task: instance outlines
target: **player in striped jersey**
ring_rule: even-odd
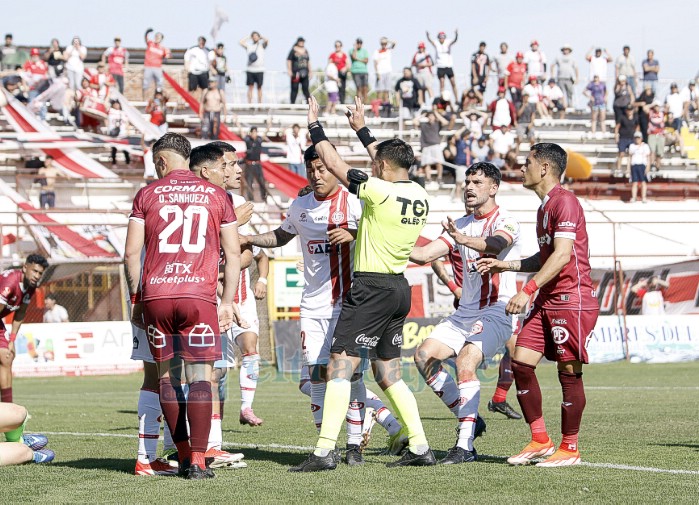
[[[474,212],[454,221],[450,218],[444,224],[447,234],[422,247],[415,247],[409,259],[421,265],[441,257],[457,247],[463,260],[464,280],[459,307],[455,313],[442,321],[416,351],[415,362],[426,382],[458,419],[458,438],[456,444],[439,463],[450,464],[476,461],[477,453],[473,446],[480,395],[480,383],[475,372],[485,357],[492,357],[510,338],[512,331],[512,317],[503,312],[507,302],[516,292],[516,275],[491,274],[481,275],[476,270],[476,261],[483,257],[496,257],[500,259],[515,259],[520,257],[518,242],[519,236],[519,223],[505,211],[499,208],[495,201],[501,178],[500,171],[491,163],[475,163],[466,172],[465,202]],[[442,367],[442,361],[456,356],[458,387],[453,378]]]

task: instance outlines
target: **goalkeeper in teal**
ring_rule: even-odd
[[[411,289],[403,274],[413,247],[427,220],[429,209],[428,196],[423,187],[409,180],[408,170],[415,160],[412,148],[399,138],[378,143],[364,124],[364,105],[358,97],[355,101],[356,107],[348,113],[350,124],[371,155],[373,177],[368,177],[364,172],[353,169],[342,160],[326,137],[318,120],[319,104],[312,96],[309,100],[308,126],[311,139],[322,162],[349,190],[363,201],[364,206],[357,233],[354,261],[354,276],[350,291],[344,300],[333,338],[330,361],[327,368],[327,382],[321,431],[316,447],[307,460],[289,470],[307,472],[335,469],[337,465],[334,450],[350,399],[351,377],[363,358],[371,359],[375,379],[390,400],[408,435],[408,449],[401,458],[387,466],[426,466],[435,464],[436,460],[427,442],[415,398],[401,377],[401,353],[403,325],[411,305]]]

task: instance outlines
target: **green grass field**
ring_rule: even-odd
[[[483,459],[476,463],[445,467],[386,469],[383,464],[395,458],[378,454],[385,444],[385,431],[376,425],[363,467],[351,469],[343,465],[334,471],[317,474],[288,474],[287,467],[302,460],[316,439],[307,398],[299,392],[293,378],[279,378],[271,368],[264,369],[255,402],[255,412],[266,421],[258,428],[240,427],[237,418],[237,376],[231,385],[224,423],[224,441],[245,453],[248,469],[218,470],[214,480],[193,482],[171,477],[146,478],[133,476],[137,439],[136,401],[141,376],[23,379],[15,381],[15,401],[28,407],[32,415],[28,431],[47,432],[57,456],[54,464],[0,468],[0,503],[38,502],[63,503],[104,502],[119,503],[194,502],[275,503],[340,502],[431,503],[698,503],[699,487],[699,362],[667,365],[619,364],[589,366],[586,370],[587,402],[580,442],[584,465],[558,469],[507,466],[503,458],[518,451],[528,440],[528,430],[523,421],[512,421],[486,411],[485,405],[494,388],[493,382],[484,383],[481,413],[489,424],[487,434],[475,444]],[[417,395],[427,436],[438,457],[453,445],[455,422],[441,402],[415,379],[411,386],[420,390]],[[539,373],[545,400],[544,409],[549,430],[558,443],[560,390],[553,365],[541,365]],[[515,406],[514,390],[507,399]]]

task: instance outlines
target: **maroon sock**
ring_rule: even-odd
[[[181,461],[190,455],[181,453],[180,443],[188,445],[189,438],[187,432],[187,417],[186,404],[180,388],[175,389],[172,384],[169,377],[160,378],[159,384],[160,400],[161,409],[170,429],[173,441],[177,445]]]
[[[206,452],[211,427],[212,405],[212,400],[211,385],[209,381],[198,381],[190,384],[187,405],[187,413],[190,425],[190,435],[193,458],[195,453],[202,453]]]
[[[558,371],[559,381],[562,387],[563,401],[561,405],[562,425],[562,433],[564,437],[572,435],[577,435],[580,427],[582,415],[586,402],[582,373],[570,373]],[[574,448],[569,450],[576,450]]]
[[[526,422],[530,424],[543,416],[542,411],[542,397],[539,384],[535,374],[535,367],[512,359],[512,369],[517,391],[517,398],[523,413]]]
[[[512,364],[512,360],[509,353],[506,353],[502,359],[499,366],[499,375],[497,384],[497,388],[505,391],[509,390],[512,384],[513,380]]]
[[[0,389],[0,402],[5,403],[12,403],[13,399],[13,392],[12,387],[8,387],[10,388],[4,388]]]

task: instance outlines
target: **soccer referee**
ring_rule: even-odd
[[[372,178],[359,170],[353,169],[343,161],[326,137],[318,120],[319,105],[313,96],[309,99],[308,129],[315,148],[326,167],[354,194],[365,203],[358,228],[353,282],[349,293],[344,301],[334,335],[330,361],[327,370],[327,385],[321,431],[317,445],[306,461],[289,470],[305,472],[335,469],[337,462],[333,453],[350,398],[350,379],[364,357],[371,359],[375,378],[390,400],[408,432],[409,446],[402,458],[388,466],[426,466],[435,464],[435,458],[427,443],[415,398],[401,378],[401,352],[403,324],[411,306],[411,293],[409,285],[403,274],[413,247],[426,222],[429,209],[427,192],[420,186],[409,180],[408,170],[415,160],[412,148],[399,138],[378,143],[365,125],[363,104],[359,98],[355,99],[355,109],[348,112],[349,123],[372,157]]]

